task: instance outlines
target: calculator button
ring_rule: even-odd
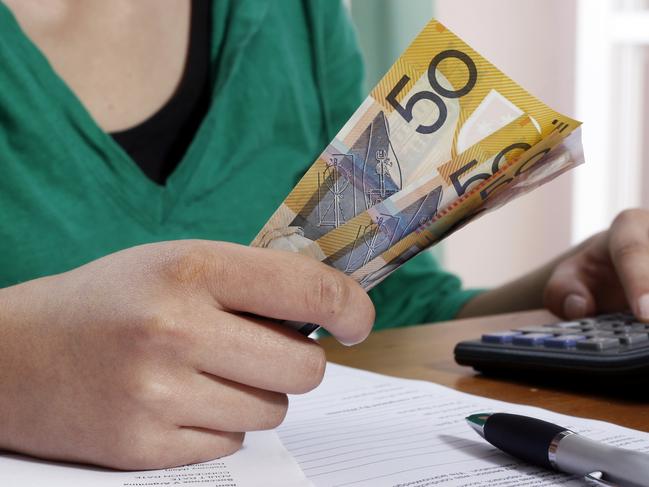
[[[613,331],[622,330],[625,328],[626,324],[621,322],[609,322],[605,323],[601,323],[595,326],[599,330]]]
[[[524,334],[513,337],[512,342],[514,345],[533,346],[538,345],[542,345],[544,341],[549,338],[553,337],[553,335],[545,333],[530,333],[528,334]]]
[[[554,348],[558,348],[565,349],[575,347],[576,343],[582,340],[586,340],[586,337],[582,335],[560,335],[562,336],[553,337],[545,339],[543,343],[546,347]]]
[[[547,325],[543,325],[545,326],[529,326],[518,328],[515,329],[515,331],[527,333],[553,333],[553,331],[549,330]]]
[[[590,331],[585,335],[592,338],[596,337],[601,338],[607,337],[605,338],[616,338],[618,335],[623,333],[623,331],[617,332],[612,331],[592,330],[594,331]]]
[[[634,323],[627,327],[627,329],[634,333],[637,332],[648,332],[648,328],[649,328],[646,324]]]
[[[526,333],[533,333],[552,334],[556,335],[563,334],[574,334],[580,331],[578,328],[559,328],[554,325],[532,326],[515,329],[515,331]]]
[[[589,339],[577,342],[576,347],[581,350],[598,351],[606,350],[615,348],[619,348],[620,343],[618,339],[605,337],[595,337]]]
[[[619,313],[612,313],[603,315],[599,315],[597,318],[598,321],[603,322],[608,321],[612,321],[625,320],[632,316],[631,315],[627,313],[623,313],[617,312]]]
[[[489,343],[507,344],[512,342],[513,337],[514,337],[522,334],[519,332],[504,331],[502,332],[495,332],[482,335],[482,342]]]
[[[618,336],[619,341],[624,345],[635,345],[649,342],[649,334],[643,333],[631,333],[627,334]]]
[[[578,321],[573,321],[569,322],[562,322],[551,324],[543,325],[546,327],[556,328],[567,329],[574,328],[578,328],[580,327],[582,323]]]

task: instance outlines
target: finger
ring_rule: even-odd
[[[638,210],[629,210],[620,214],[613,223],[609,232],[609,251],[614,265],[625,292],[629,305],[637,317],[649,321],[649,212]]]
[[[210,246],[215,261],[220,263],[207,278],[212,294],[220,305],[227,309],[246,312],[270,318],[319,324],[341,341],[348,344],[357,343],[365,339],[371,330],[374,319],[374,307],[366,292],[353,280],[342,273],[311,258],[289,252],[254,248],[222,243]]]
[[[286,414],[288,406],[288,400],[287,395],[254,388],[203,373],[194,375],[186,381],[182,388],[183,392],[178,395],[178,404],[174,406],[175,414],[174,421],[181,426],[195,427],[227,432],[233,432],[265,430],[277,427],[283,420]]]
[[[326,356],[322,347],[313,340],[282,324],[247,315],[238,315],[210,308],[194,316],[194,321],[201,324],[194,327],[195,339],[189,351],[191,361],[197,369],[213,375],[256,388],[283,393],[299,394],[307,392],[319,385],[322,380],[326,366]]]
[[[596,314],[596,303],[589,286],[588,278],[580,272],[579,259],[569,259],[559,264],[548,281],[544,293],[544,306],[556,315],[568,319],[577,319]]]

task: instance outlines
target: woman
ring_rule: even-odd
[[[374,305],[356,283],[324,265],[288,253],[237,246],[249,242],[316,156],[360,102],[360,57],[342,5],[330,0],[192,0],[49,0],[6,0],[0,7],[0,169],[0,287],[0,419],[0,448],[53,459],[92,463],[123,469],[159,468],[212,459],[238,450],[245,431],[271,428],[282,422],[287,406],[286,394],[307,392],[321,381],[326,359],[318,345],[273,321],[280,318],[318,323],[348,345],[359,342],[369,333],[377,308],[377,326],[398,325],[541,306],[544,298],[551,310],[572,317],[629,304],[640,317],[649,318],[648,287],[647,232],[649,220],[645,212],[626,212],[611,228],[540,270],[502,288],[480,294],[461,290],[457,279],[440,271],[429,256],[422,256],[393,275],[372,294]]]

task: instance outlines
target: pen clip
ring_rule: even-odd
[[[596,471],[588,474],[584,477],[584,479],[588,485],[596,487],[618,487],[617,485],[607,481],[603,479],[604,474],[600,471]]]

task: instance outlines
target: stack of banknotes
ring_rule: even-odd
[[[252,242],[252,246],[288,250],[313,257],[349,275],[369,290],[410,259],[474,219],[547,182],[583,161],[579,122],[558,113],[524,90],[440,23],[432,20],[400,57],[313,164]],[[307,335],[317,327],[311,325],[293,324]]]

